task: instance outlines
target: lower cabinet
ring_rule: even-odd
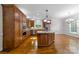
[[[55,34],[53,33],[37,33],[38,44],[39,48],[41,46],[47,46],[51,45],[54,41],[55,37],[54,38]]]

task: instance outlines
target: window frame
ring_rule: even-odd
[[[71,34],[78,34],[78,30],[77,30],[78,28],[77,28],[77,20],[74,20],[73,22],[69,23],[69,33],[71,33]],[[72,26],[72,23],[73,23],[74,26]],[[74,27],[72,31],[72,27]],[[76,27],[74,27],[76,25]],[[74,22],[74,23],[73,23]],[[75,24],[76,23],[76,24]]]

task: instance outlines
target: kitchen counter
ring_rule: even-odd
[[[37,33],[53,33],[55,32],[49,31],[37,31]]]
[[[44,28],[30,28],[30,30],[44,30]]]
[[[30,28],[31,34],[32,35],[36,35],[38,31],[44,31],[44,28]]]

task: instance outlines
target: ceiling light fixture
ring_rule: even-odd
[[[74,19],[70,18],[71,19],[66,19],[66,23],[70,24],[71,23],[75,21]]]
[[[51,22],[50,18],[49,20],[48,10],[45,10],[46,14],[45,19],[44,17],[43,22],[50,24]]]

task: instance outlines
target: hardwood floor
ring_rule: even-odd
[[[9,52],[0,52],[2,54],[73,54],[77,53],[75,54],[79,53],[79,38],[72,37],[67,35],[55,35],[55,41],[51,46],[47,47],[39,47],[38,49],[37,44],[37,37],[36,36],[32,36],[25,40],[24,43],[15,49]]]

